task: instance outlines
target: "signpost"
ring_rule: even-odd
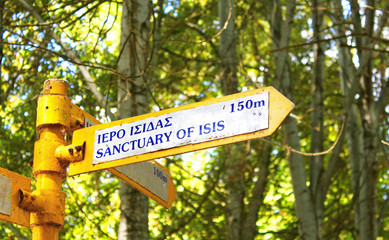
[[[0,168],[0,220],[2,220],[17,224],[26,227],[30,227],[30,212],[27,211],[21,208],[18,204],[20,201],[20,195],[19,190],[31,191],[31,180],[28,178],[13,172]]]
[[[219,98],[152,113],[104,124],[93,126],[75,131],[73,137],[73,145],[85,145],[84,160],[71,163],[69,169],[69,176],[146,161],[203,149],[269,136],[273,134],[293,108],[294,104],[272,87],[267,87],[261,89],[240,93]]]
[[[269,87],[227,96],[219,98],[103,124],[71,102],[68,96],[68,84],[65,80],[52,79],[46,81],[38,102],[36,130],[38,134],[38,140],[35,144],[33,174],[36,179],[36,190],[31,193],[31,183],[30,179],[4,169],[0,169],[0,219],[32,228],[32,240],[51,239],[58,239],[59,231],[64,226],[65,214],[65,195],[62,191],[62,183],[67,174],[67,166],[69,176],[106,169],[168,209],[177,196],[172,179],[168,170],[153,160],[173,155],[269,136],[274,133],[293,108],[294,104],[273,88]],[[72,134],[72,144],[67,146],[68,136]]]

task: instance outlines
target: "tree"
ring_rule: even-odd
[[[348,145],[350,153],[350,161],[352,177],[354,199],[355,223],[358,239],[369,239],[376,238],[378,233],[376,216],[377,212],[376,198],[377,194],[377,172],[378,168],[377,151],[379,140],[379,122],[385,107],[388,101],[388,93],[389,89],[388,82],[381,81],[380,75],[373,75],[373,69],[375,68],[374,59],[375,51],[374,46],[378,45],[378,41],[387,22],[389,5],[387,2],[384,10],[380,17],[380,21],[375,21],[376,15],[376,6],[373,1],[367,1],[364,11],[365,20],[362,22],[361,10],[357,2],[351,1],[348,3],[351,11],[351,27],[352,45],[349,45],[344,36],[347,36],[346,25],[346,20],[342,14],[341,14],[345,7],[333,0],[332,6],[339,10],[332,15],[333,22],[338,26],[334,28],[334,34],[337,38],[337,45],[339,49],[339,56],[340,78],[342,82],[342,89],[344,96],[345,113],[347,117],[347,126],[346,130],[348,138]],[[353,59],[353,54],[350,50],[355,47],[357,49],[356,56],[358,56],[358,66],[355,66]]]
[[[276,52],[275,56],[276,68],[276,83],[278,87],[287,97],[293,101],[294,97],[293,84],[294,84],[291,70],[290,61],[288,57],[288,49],[293,23],[294,10],[296,6],[296,1],[287,1],[285,16],[285,20],[283,20],[280,1],[273,1],[271,21],[272,31],[272,38],[276,49],[282,49]],[[319,239],[319,235],[314,210],[313,202],[306,183],[307,183],[304,163],[301,155],[290,151],[288,159],[290,171],[291,172],[294,194],[296,200],[295,204],[296,212],[299,224],[299,234],[301,239]],[[285,122],[285,142],[292,148],[300,151],[300,141],[298,135],[299,130],[295,119],[289,117]]]
[[[120,119],[147,113],[149,108],[149,89],[150,81],[148,73],[148,65],[150,52],[149,41],[151,5],[148,1],[139,0],[137,1],[123,1],[122,10],[121,35],[120,54],[118,62],[118,72],[127,78],[120,78],[118,84],[118,115]],[[121,180],[120,185],[121,213],[121,218],[119,228],[118,239],[122,240],[129,239],[148,239],[148,210],[149,206],[147,197]]]
[[[260,169],[258,173],[256,182],[251,184],[255,187],[248,192],[245,191],[246,185],[245,173],[247,168],[249,156],[248,147],[252,145],[240,144],[231,145],[223,147],[219,154],[220,161],[223,164],[225,173],[224,179],[226,191],[226,217],[226,239],[254,239],[257,233],[256,226],[259,208],[263,204],[263,200],[267,181],[271,147],[265,145],[264,149],[255,149],[260,159],[257,163]],[[221,72],[219,76],[221,83],[221,90],[224,96],[238,92],[239,81],[237,76],[238,62],[236,44],[237,46],[237,32],[235,29],[235,2],[230,0],[219,0],[219,15],[221,32],[220,37],[219,53],[221,65]],[[248,199],[249,203],[245,204],[244,199]],[[252,179],[247,180],[252,182]]]
[[[244,194],[244,173],[241,161],[241,154],[233,154],[241,151],[241,146],[236,144],[234,145],[224,147],[225,153],[220,156],[225,164],[226,202],[226,219],[227,239],[239,239],[241,235],[242,209],[242,205]],[[224,95],[234,94],[238,92],[237,66],[235,24],[234,22],[235,16],[235,12],[234,1],[228,0],[219,0],[219,12],[220,26],[223,30],[220,36],[220,44],[219,49],[221,64],[221,69],[220,78],[222,91]]]

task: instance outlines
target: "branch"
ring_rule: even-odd
[[[321,204],[324,204],[329,187],[331,183],[331,179],[334,173],[337,169],[337,167],[339,163],[338,158],[343,146],[343,143],[345,134],[341,134],[345,126],[345,118],[341,128],[334,146],[333,151],[330,157],[327,169],[323,173],[320,178],[319,185],[320,183],[319,189],[321,189],[322,193],[320,201]]]
[[[177,53],[173,51],[175,50],[171,50],[167,48],[161,47],[160,49],[172,55],[182,59],[182,60],[190,63],[193,62],[204,63],[208,63],[217,64],[216,61],[215,61],[211,59],[203,59],[200,57],[196,57],[190,58],[180,54],[181,53]]]
[[[273,142],[270,141],[265,138],[262,138],[261,140],[269,143],[284,149],[288,151],[289,152],[293,152],[297,154],[299,154],[303,156],[317,156],[324,155],[330,152],[337,146],[338,146],[338,142],[343,141],[343,135],[342,137],[345,124],[345,120],[344,119],[341,128],[337,137],[333,145],[326,150],[319,152],[303,152],[293,148],[285,143],[284,144],[280,144]]]
[[[218,52],[217,47],[213,44],[212,40],[218,37],[226,30],[228,26],[228,22],[232,16],[232,8],[230,3],[229,12],[227,18],[223,26],[218,32],[211,36],[210,37],[205,33],[196,25],[192,23],[188,22],[175,18],[172,17],[168,15],[166,16],[172,18],[181,22],[190,28],[196,31],[197,33],[205,39],[203,40],[197,41],[193,41],[173,40],[161,40],[161,42],[166,42],[164,41],[173,42],[177,42],[189,44],[198,44],[209,43],[214,51],[216,56],[220,55],[219,54],[219,50]]]
[[[299,48],[316,44],[328,42],[335,40],[346,39],[349,37],[368,37],[371,41],[372,43],[376,42],[380,42],[384,44],[389,44],[389,40],[378,38],[380,37],[371,36],[364,34],[348,34],[350,35],[346,35],[336,36],[332,38],[317,40],[319,41],[309,41],[304,43],[286,46],[287,47],[282,47],[275,49],[269,51],[269,53],[278,52],[291,49]],[[358,49],[367,50],[384,53],[389,53],[389,51],[382,49],[383,50],[373,48],[371,47],[363,47],[351,46],[343,43],[343,47],[354,48]]]
[[[76,8],[72,11],[67,14],[63,17],[59,19],[51,21],[42,22],[38,22],[38,24],[22,24],[10,25],[8,26],[14,28],[35,27],[45,27],[60,23],[66,20],[70,17],[74,15],[83,8],[90,4],[90,3],[96,1],[94,0],[90,0],[85,2],[80,6],[81,7]],[[67,6],[61,6],[62,9],[66,7]]]
[[[212,39],[216,37],[217,35],[217,34],[211,37],[208,37],[206,33],[204,33],[200,27],[195,24],[189,22],[185,22],[186,25],[190,28],[194,30],[201,36],[205,39],[202,43],[209,43],[214,52],[217,57],[219,56],[219,52],[216,47],[214,43],[213,45]],[[220,33],[225,30],[225,28],[223,28],[220,32]],[[230,19],[230,16],[229,17]],[[227,25],[227,22],[226,23]]]
[[[66,56],[74,62],[80,71],[84,78],[89,89],[93,94],[96,98],[100,106],[104,107],[105,102],[103,96],[99,91],[92,77],[87,69],[82,63],[82,62],[78,56],[73,52],[67,44],[61,41],[60,37],[57,36],[53,31],[46,27],[46,30],[51,38],[53,38],[56,42],[58,44],[62,47]],[[27,1],[23,0],[17,0],[26,10],[31,12],[34,17],[35,17],[40,24],[45,23],[44,19],[42,17]],[[115,117],[109,110],[108,115],[113,119],[115,119]]]
[[[243,230],[244,234],[241,236],[245,239],[254,239],[255,235],[257,231],[256,223],[258,219],[258,212],[260,208],[263,204],[266,188],[268,181],[269,170],[272,146],[270,144],[266,146],[262,146],[264,149],[260,159],[259,168],[260,169],[257,175],[258,180],[255,184],[248,208],[247,215],[243,225]]]
[[[177,232],[188,224],[194,219],[196,218],[197,214],[199,214],[203,208],[203,206],[209,198],[209,197],[219,183],[220,179],[220,172],[221,174],[220,168],[216,173],[214,177],[215,180],[212,183],[212,184],[205,193],[201,196],[201,200],[199,200],[197,208],[193,209],[195,210],[187,213],[184,217],[189,217],[183,221],[177,226],[166,231],[163,231],[163,233],[155,239],[161,240],[166,238],[166,236],[171,236],[175,233]],[[183,201],[187,200],[185,199],[181,197]],[[177,196],[180,197],[180,195]]]
[[[380,94],[380,96],[378,100],[375,105],[375,110],[378,117],[380,113],[380,112],[384,110],[389,100],[389,78],[384,85]]]
[[[91,218],[83,209],[83,206],[78,202],[78,198],[75,190],[71,188],[71,187],[67,179],[65,180],[68,190],[69,188],[70,194],[76,204],[78,209],[79,209],[80,215],[82,214],[86,217],[82,219],[86,219],[94,226],[96,226],[97,230],[100,232],[109,239],[113,239],[109,234],[108,232],[104,231],[103,230],[100,225],[99,222],[95,221],[96,220],[95,218]]]
[[[77,20],[82,18],[88,14],[89,13],[96,9],[103,3],[106,1],[104,0],[102,1],[100,1],[95,5],[88,9],[81,15],[75,20],[67,24],[63,27],[61,28],[65,28],[69,27],[69,26],[74,24]],[[90,1],[93,2],[94,2],[94,0]],[[84,6],[86,6],[85,4]]]
[[[373,36],[378,38],[379,34],[380,36],[382,32],[386,25],[387,19],[388,21],[389,13],[389,2],[387,2],[385,8],[385,10],[382,10],[383,14],[383,15],[380,21],[379,20],[379,25],[376,31],[373,35]]]
[[[382,207],[379,213],[379,215],[377,219],[377,223],[378,227],[377,225],[378,232],[382,233],[382,231],[381,227],[382,229],[383,218],[384,218],[386,214],[385,213],[389,203],[389,198],[387,198],[382,205]],[[385,195],[388,195],[389,193],[388,191]]]
[[[4,41],[0,41],[0,44],[14,45],[19,46],[29,46],[40,50],[45,51],[63,59],[68,62],[73,64],[82,66],[95,69],[107,71],[123,79],[124,80],[132,82],[134,78],[141,77],[142,75],[128,77],[116,71],[113,67],[109,65],[97,64],[90,62],[85,62],[78,63],[66,55],[52,50],[46,47],[43,47],[42,44],[32,39],[26,38],[25,36],[19,35],[18,36],[28,41],[26,43],[8,42]],[[31,44],[34,43],[38,45]],[[33,43],[28,43],[31,42]]]

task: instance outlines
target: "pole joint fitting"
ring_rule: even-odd
[[[37,195],[37,194],[29,192],[25,190],[19,189],[19,198],[20,196],[19,206],[24,209],[31,212],[44,211],[45,207],[44,202],[45,202],[41,195]]]
[[[19,206],[24,209],[32,213],[30,222],[31,226],[46,225],[54,225],[60,227],[61,229],[64,224],[65,193],[59,191],[52,191],[48,190],[40,191],[34,191],[33,193],[20,189],[19,190],[19,195],[20,197]]]
[[[68,162],[66,163],[73,162],[82,161],[84,158],[85,147],[85,143],[82,145],[74,145],[60,146],[56,149],[55,153],[55,157],[59,160],[63,162]]]

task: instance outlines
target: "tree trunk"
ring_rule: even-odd
[[[224,158],[226,166],[225,180],[227,196],[226,211],[226,238],[230,240],[240,239],[244,191],[244,176],[240,152],[241,144],[235,144],[233,145],[225,146],[223,149],[224,154],[220,157]],[[233,0],[219,0],[219,13],[220,25],[223,30],[220,36],[220,46],[219,51],[221,59],[221,70],[220,77],[223,96],[224,95],[232,94],[237,92],[238,81],[237,76],[237,67],[236,40],[234,26],[234,17],[235,13]]]
[[[293,81],[289,64],[288,52],[287,48],[289,44],[293,20],[294,10],[296,3],[294,0],[288,0],[286,9],[285,20],[282,17],[280,2],[279,0],[274,0],[272,5],[273,9],[271,19],[272,40],[276,49],[282,49],[275,52],[276,63],[275,78],[275,84],[287,97],[293,101]],[[301,155],[290,151],[288,159],[295,199],[295,206],[298,222],[300,239],[320,239],[320,235],[318,231],[313,202],[311,195],[306,183],[305,165]],[[294,118],[288,117],[283,125],[284,129],[284,135],[285,143],[292,148],[296,150],[300,150],[297,121]]]
[[[241,238],[243,240],[254,240],[258,232],[257,225],[258,217],[258,213],[260,208],[263,204],[264,199],[266,190],[265,190],[268,182],[269,170],[272,149],[271,145],[263,144],[260,149],[257,149],[257,151],[261,151],[258,168],[260,169],[257,175],[257,181],[255,184],[249,204],[247,210],[246,216],[243,222]]]
[[[344,94],[344,108],[347,115],[347,126],[346,131],[348,139],[348,143],[352,176],[353,199],[355,216],[355,223],[358,239],[361,240],[376,239],[377,235],[376,202],[377,174],[377,161],[376,156],[378,144],[379,130],[379,121],[380,115],[388,101],[388,83],[382,85],[380,95],[376,100],[374,99],[372,83],[373,83],[371,65],[373,60],[372,55],[375,43],[370,39],[380,36],[389,14],[385,11],[378,25],[374,27],[375,10],[374,1],[367,1],[368,8],[365,9],[364,20],[360,14],[359,4],[355,1],[350,1],[351,10],[352,32],[357,49],[357,53],[359,61],[358,67],[354,66],[352,55],[347,45],[346,39],[340,38],[336,39],[339,50],[340,76],[343,86],[342,90]],[[346,27],[343,25],[346,21],[342,13],[343,9],[340,2],[335,0],[331,2],[334,9],[339,9],[336,14],[332,15],[335,26],[335,30],[336,36],[346,36]],[[385,9],[389,8],[388,2]]]
[[[148,112],[149,99],[148,94],[148,80],[146,72],[149,50],[149,38],[150,24],[149,22],[151,9],[151,5],[148,1],[138,0],[124,0],[122,7],[122,15],[120,53],[118,64],[118,71],[128,78],[119,80],[118,85],[118,111],[119,119],[127,118]],[[118,233],[118,240],[124,240],[135,239],[144,240],[149,238],[148,225],[148,208],[149,202],[148,197],[144,195],[126,183],[121,181],[119,194],[121,201],[121,215]]]
[[[219,0],[219,13],[220,25],[222,29],[222,32],[220,36],[220,46],[219,50],[221,61],[221,72],[220,76],[222,89],[222,93],[225,95],[236,93],[238,92],[237,65],[236,40],[236,36],[234,23],[235,13],[234,0]]]
[[[375,103],[373,99],[372,74],[371,66],[372,60],[370,51],[364,50],[365,48],[369,47],[367,43],[370,39],[356,36],[357,51],[358,57],[365,60],[364,65],[361,61],[359,74],[354,79],[360,81],[361,99],[360,111],[362,126],[362,130],[364,159],[362,161],[360,180],[359,199],[358,203],[360,216],[359,222],[360,228],[359,239],[376,239],[377,235],[376,208],[376,201],[377,167],[376,153],[378,145],[378,139],[377,137],[379,132],[378,125],[379,112],[376,112]],[[364,29],[362,29],[362,20],[359,11],[359,4],[355,1],[351,1],[352,17],[355,34],[361,36],[363,31],[369,36],[373,36],[374,16],[374,9],[366,8],[366,17]],[[374,6],[374,1],[367,1],[368,6]]]
[[[311,128],[311,146],[310,150],[312,153],[323,152],[323,129],[324,119],[323,115],[324,109],[324,82],[325,76],[324,62],[325,58],[324,51],[325,51],[324,46],[321,42],[322,38],[322,32],[323,12],[321,9],[322,0],[312,0],[312,7],[313,39],[313,51],[314,55],[312,89],[312,98],[311,105],[312,111],[311,115],[312,119]],[[319,186],[320,184],[321,175],[324,171],[323,166],[323,162],[324,158],[323,155],[312,156],[310,160],[310,189],[314,205],[318,236],[321,236],[321,228],[323,217],[324,206],[322,200],[322,199],[326,197],[321,195],[325,194]]]

